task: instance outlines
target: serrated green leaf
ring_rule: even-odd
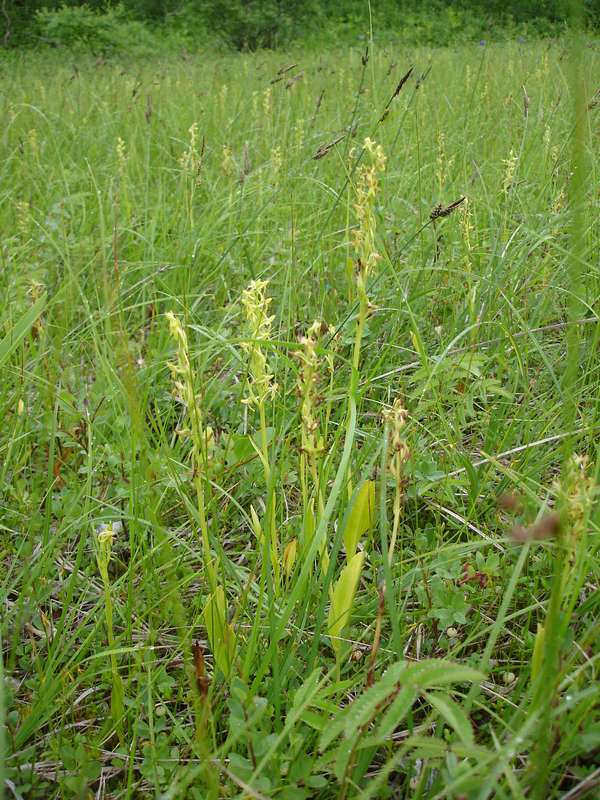
[[[427,693],[425,696],[428,702],[438,711],[445,721],[454,731],[465,746],[473,745],[474,741],[473,732],[470,720],[461,707],[451,698],[448,695],[440,693]]]
[[[470,667],[448,661],[444,659],[428,659],[409,666],[403,674],[402,681],[404,685],[409,685],[422,690],[435,686],[442,686],[454,683],[480,681],[485,677],[482,673]]]
[[[345,722],[349,712],[350,706],[347,706],[340,710],[337,716],[333,717],[323,731],[319,740],[319,750],[322,752],[328,748],[332,741],[333,741],[340,735],[344,728]]]
[[[406,662],[401,661],[391,665],[381,679],[370,687],[351,704],[344,726],[344,736],[349,737],[353,731],[369,722],[378,711],[380,704],[386,700],[397,688],[398,681],[402,680],[407,667]]]
[[[379,702],[394,691],[402,673],[407,668],[407,662],[401,661],[390,666],[382,677],[362,695],[357,698],[350,704],[341,710],[329,723],[319,740],[319,748],[322,752],[330,745],[332,741],[344,731],[349,717],[353,710],[355,703],[361,701],[356,716],[358,718],[369,719],[369,708],[375,710]]]
[[[394,692],[394,699],[384,714],[374,734],[370,739],[374,741],[387,738],[410,710],[419,692],[434,686],[439,686],[470,681],[478,681],[484,678],[483,674],[469,667],[441,659],[431,659],[409,665],[407,661],[399,661],[389,667],[381,678],[331,720],[322,733],[319,742],[319,748],[322,752],[343,732],[346,738],[350,736],[359,728],[371,721],[379,710],[380,705]]]
[[[417,690],[411,686],[403,686],[385,712],[373,735],[373,740],[384,740],[388,738],[398,726],[411,709],[418,695]]]
[[[417,757],[428,758],[439,756],[441,757],[447,755],[448,749],[447,743],[441,739],[425,735],[415,734],[407,738],[403,743],[404,747],[411,752],[411,758]]]
[[[334,767],[334,772],[339,782],[342,782],[351,756],[354,751],[356,743],[360,735],[360,731],[357,731],[351,739],[342,739],[338,747],[335,752]]]
[[[375,485],[374,481],[366,480],[358,491],[351,510],[349,514],[343,536],[347,559],[350,560],[356,552],[357,546],[360,539],[374,524],[375,512]]]

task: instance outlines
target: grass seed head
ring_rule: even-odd
[[[543,135],[543,141],[544,149],[547,156],[550,149],[552,137],[551,134],[551,129],[549,124],[546,124]]]
[[[518,161],[518,157],[511,148],[508,158],[502,160],[504,167],[504,174],[502,184],[502,190],[504,194],[508,194],[509,191],[513,184]]]
[[[35,160],[38,160],[39,156],[39,144],[37,130],[33,128],[28,131],[28,143],[30,151]]]
[[[267,281],[261,280],[253,280],[243,292],[241,301],[247,319],[248,341],[242,344],[243,349],[247,352],[250,375],[249,395],[243,402],[252,405],[260,406],[269,398],[273,397],[277,389],[273,374],[270,372],[263,344],[271,339],[271,330],[274,316],[268,314],[271,298],[266,295]]]
[[[15,203],[16,220],[17,222],[17,228],[21,236],[26,237],[29,232],[31,224],[31,217],[30,204],[26,201],[20,200]]]
[[[271,115],[272,107],[272,90],[270,86],[264,90],[263,95],[263,110],[265,117],[269,117]]]
[[[272,171],[274,175],[277,175],[280,171],[283,164],[283,154],[280,146],[278,145],[271,150],[271,156],[270,158]]]
[[[403,430],[408,417],[408,412],[404,407],[401,399],[397,397],[391,408],[386,410],[383,415],[385,422],[390,425],[389,441],[390,453],[388,466],[390,473],[399,485],[402,482],[405,464],[408,460],[410,456],[410,451],[403,436]]]
[[[302,150],[304,143],[305,136],[304,119],[299,118],[294,126],[293,133],[296,148],[299,152]]]
[[[194,122],[188,130],[189,136],[189,144],[187,148],[181,155],[179,159],[179,164],[183,172],[194,177],[197,182],[199,181],[199,176],[202,159],[202,154],[198,148],[199,132],[198,123]]]
[[[104,583],[108,585],[110,581],[109,579],[108,568],[111,560],[112,552],[112,546],[115,534],[112,522],[107,525],[102,526],[96,537],[96,557],[98,568]]]
[[[202,410],[201,397],[195,390],[196,380],[193,368],[190,361],[187,334],[181,322],[171,311],[166,314],[169,323],[171,335],[177,343],[177,360],[168,364],[173,377],[174,393],[185,406],[191,427],[180,428],[177,432],[179,436],[192,439],[196,454],[195,459],[201,458],[204,464],[208,464],[214,455],[215,444],[213,429],[209,426],[205,426]]]
[[[566,475],[561,483],[557,488],[562,492],[566,504],[568,525],[567,537],[569,546],[574,547],[584,534],[585,520],[597,492],[593,479],[589,473],[589,459],[585,456],[574,454],[567,463]]]
[[[232,149],[228,144],[224,144],[222,148],[222,154],[221,167],[224,173],[229,177],[233,174],[234,170],[234,165]]]
[[[167,317],[169,324],[171,336],[177,342],[177,361],[169,363],[169,367],[173,376],[174,390],[189,409],[195,402],[195,396],[192,387],[193,381],[192,368],[189,360],[187,335],[180,320],[171,312],[167,312]]]
[[[298,543],[296,538],[289,541],[284,550],[283,555],[283,570],[286,578],[288,579],[292,573],[296,559],[297,553],[297,547]]]
[[[294,354],[300,363],[300,368],[297,381],[298,393],[301,399],[301,427],[302,451],[310,457],[320,454],[324,447],[323,439],[318,433],[319,425],[316,415],[316,407],[319,401],[319,386],[323,374],[321,360],[317,348],[319,340],[323,334],[329,332],[330,328],[323,322],[315,320],[309,328],[305,335],[298,337],[302,348]]]
[[[358,270],[357,281],[364,286],[369,273],[376,264],[380,257],[375,248],[376,219],[375,212],[375,206],[379,189],[379,175],[385,171],[386,157],[381,146],[367,137],[364,142],[364,147],[369,163],[359,167],[356,185],[356,198],[354,207],[357,225],[352,234],[353,244],[357,257]]]
[[[120,136],[117,137],[116,148],[118,165],[118,169],[120,174],[124,173],[126,166],[127,161],[127,157],[126,146],[124,140]]]
[[[447,180],[449,172],[453,165],[454,161],[454,157],[449,157],[446,150],[445,135],[441,130],[437,135],[436,175],[439,189],[441,193]]]

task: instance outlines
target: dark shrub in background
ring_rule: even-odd
[[[304,42],[349,41],[368,31],[371,20],[378,37],[393,35],[403,41],[436,45],[516,32],[536,34],[557,33],[566,20],[574,19],[574,10],[581,9],[587,24],[600,27],[600,0],[371,0],[371,19],[367,0],[128,0],[119,4],[111,0],[89,0],[85,3],[74,0],[0,0],[0,42],[9,45],[34,44],[47,41],[107,50],[127,47],[128,36],[139,41],[143,36],[140,28],[130,27],[133,22],[141,22],[151,28],[174,32],[191,44],[209,37],[235,49],[274,48],[298,39]]]

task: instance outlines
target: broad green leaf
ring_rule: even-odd
[[[309,548],[314,537],[315,529],[315,525],[314,504],[311,499],[305,513],[303,524],[303,545],[305,552]]]
[[[456,733],[464,745],[469,746],[474,744],[473,732],[470,720],[461,707],[452,699],[448,695],[440,693],[427,693],[425,696],[428,702],[438,711],[445,721]]]
[[[305,709],[299,718],[307,725],[320,733],[327,728],[327,718],[323,715],[316,712],[310,709]]]
[[[209,597],[204,609],[203,614],[209,641],[217,667],[227,676],[229,676],[235,652],[236,638],[233,628],[227,621],[226,614],[226,604],[224,592],[222,587],[218,587]]]
[[[231,752],[228,757],[231,770],[237,777],[243,780],[247,779],[253,774],[253,767],[251,762],[246,758],[235,752]]]
[[[374,481],[366,480],[358,491],[347,521],[343,536],[347,559],[350,560],[356,552],[357,546],[360,539],[374,524],[375,512],[375,485]]]
[[[253,457],[254,453],[254,449],[252,445],[252,441],[250,436],[233,433],[228,436],[228,463],[231,465],[247,461]]]
[[[360,552],[355,554],[347,565],[342,571],[335,585],[330,589],[331,603],[328,619],[328,632],[331,638],[331,643],[337,654],[341,646],[339,639],[350,618],[354,598],[364,559],[364,554]]]
[[[297,551],[297,539],[295,538],[289,541],[284,550],[283,555],[283,570],[285,576],[288,580],[293,570],[296,559]]]
[[[580,741],[581,745],[584,750],[591,751],[599,747],[600,747],[600,722],[595,722],[584,728],[580,735]]]
[[[0,367],[4,364],[22,340],[28,333],[42,312],[46,304],[47,299],[47,295],[43,294],[16,322],[0,342]]]
[[[315,535],[317,519],[315,514],[314,505],[314,499],[311,499],[305,512],[303,524],[303,553],[308,552],[312,544]],[[329,563],[329,556],[326,549],[325,540],[323,540],[319,549],[320,566],[323,577],[327,574]]]
[[[250,509],[251,523],[252,529],[259,543],[262,544],[264,543],[264,536],[260,520],[256,511],[251,504]]]
[[[387,739],[391,735],[411,709],[418,695],[417,690],[411,686],[403,686],[398,693],[383,715],[373,735],[373,739],[378,741]]]

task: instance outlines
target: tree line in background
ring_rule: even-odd
[[[259,47],[276,47],[297,39],[317,38],[325,31],[333,31],[340,36],[364,33],[372,23],[376,30],[393,31],[404,39],[424,44],[445,44],[454,40],[472,39],[489,32],[520,30],[542,35],[555,33],[567,22],[578,18],[591,26],[600,27],[600,0],[371,0],[370,6],[367,0],[129,0],[125,2],[100,0],[0,0],[0,40],[7,46],[46,44],[87,46],[101,51],[149,43],[154,31],[168,32],[190,42],[212,38],[237,49],[255,49]]]

